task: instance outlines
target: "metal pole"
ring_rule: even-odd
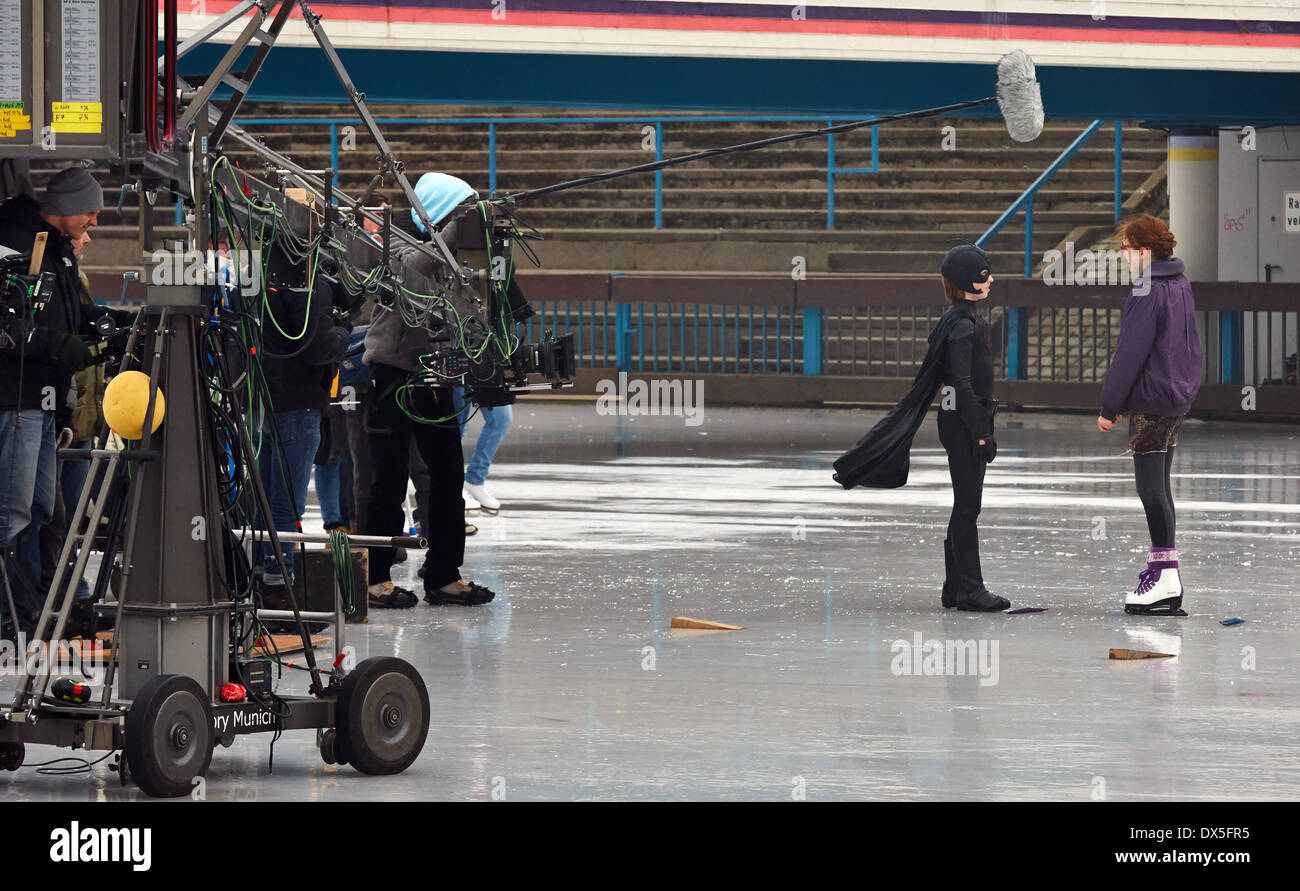
[[[656,170],[654,228],[659,229],[663,227],[663,170]],[[662,121],[655,121],[656,162],[661,162],[663,158],[663,134]]]
[[[495,122],[489,122],[488,137],[489,167],[489,198],[496,198],[497,180],[497,135]]]
[[[1123,120],[1116,120],[1114,125],[1115,129],[1114,138],[1114,221],[1119,222],[1122,202],[1123,130]]]
[[[329,126],[330,137],[331,159],[330,166],[333,171],[332,185],[336,191],[339,187],[339,178],[338,174],[339,166],[339,148],[338,137],[339,135],[337,122],[331,122]]]
[[[835,158],[835,134],[830,134],[827,139],[827,229],[833,230],[835,226],[835,184],[834,180]],[[833,121],[827,121],[827,127],[833,126]]]

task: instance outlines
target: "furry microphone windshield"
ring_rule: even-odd
[[[1035,77],[1035,66],[1029,55],[1020,50],[1015,50],[1000,58],[998,66],[997,100],[1009,135],[1018,142],[1030,142],[1037,138],[1043,130],[1044,116],[1040,86]]]

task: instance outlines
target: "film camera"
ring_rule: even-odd
[[[518,250],[537,263],[528,241],[541,239],[516,218],[508,207],[478,201],[457,210],[443,231],[446,242],[462,264],[476,271],[471,282],[464,286],[483,311],[481,318],[459,321],[460,325],[430,325],[430,351],[420,356],[416,381],[423,386],[446,386],[450,383],[464,383],[474,404],[490,407],[513,402],[513,392],[530,389],[556,389],[571,384],[577,371],[573,333],[558,335],[546,328],[540,341],[525,344],[519,340],[516,326],[535,315],[516,278],[514,252]],[[540,376],[545,382],[529,383],[528,376]]]
[[[0,246],[0,350],[16,350],[29,341],[34,329],[33,321],[53,296],[55,281],[54,273],[36,273],[31,267],[39,267],[39,260],[34,265],[31,254],[20,254],[7,247]]]

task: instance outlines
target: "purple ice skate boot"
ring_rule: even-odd
[[[1178,551],[1172,548],[1164,549],[1151,548],[1149,552],[1147,568],[1141,572],[1137,588],[1125,597],[1125,612],[1129,614],[1187,616],[1181,607],[1184,592],[1179,572]]]

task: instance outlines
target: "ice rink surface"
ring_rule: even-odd
[[[403,776],[370,777],[320,761],[312,731],[288,731],[274,746],[274,774],[267,774],[270,734],[244,736],[214,755],[205,786],[207,800],[537,799],[988,800],[1211,800],[1300,798],[1300,629],[1295,602],[1300,565],[1300,428],[1192,420],[1184,426],[1174,472],[1187,618],[1129,617],[1122,613],[1123,594],[1135,586],[1148,543],[1122,430],[1100,435],[1091,416],[1000,414],[998,459],[988,470],[981,527],[986,585],[1018,606],[1048,607],[1033,615],[970,614],[941,609],[942,543],[952,497],[932,415],[919,433],[905,489],[845,491],[831,481],[830,463],[880,416],[867,411],[709,408],[697,427],[678,417],[601,417],[592,404],[521,402],[487,485],[504,504],[500,515],[474,517],[481,531],[467,542],[465,574],[499,593],[487,607],[372,611],[370,623],[346,628],[359,656],[396,654],[416,665],[430,688],[433,718],[424,752]],[[87,777],[0,773],[0,800],[114,800],[143,797],[100,764]],[[674,615],[745,626],[738,632],[672,632]],[[1112,647],[1174,653],[1172,660],[1111,661]],[[418,590],[419,555],[411,554],[396,580]],[[971,660],[925,660],[933,644]],[[29,763],[70,753],[33,745]],[[301,676],[282,680],[280,692],[305,691]]]

